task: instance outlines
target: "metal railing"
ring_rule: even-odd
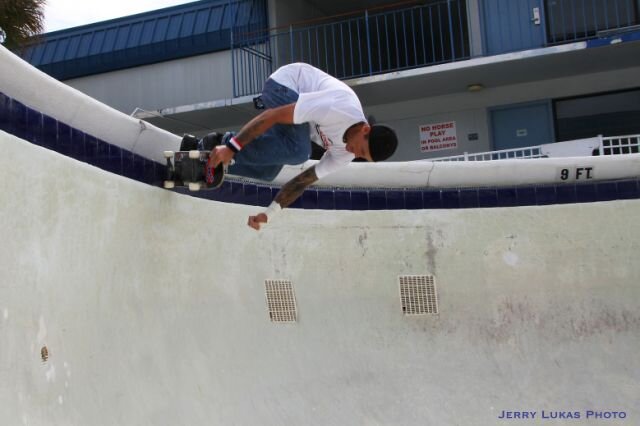
[[[547,42],[552,45],[582,40],[594,37],[601,33],[633,26],[640,24],[638,7],[640,7],[637,0],[545,0],[545,13],[547,28]]]
[[[449,162],[452,161],[490,161],[510,159],[527,159],[557,157],[577,156],[594,155],[619,155],[640,153],[640,135],[632,135],[605,137],[600,135],[593,138],[534,146],[523,148],[510,149],[476,153],[470,154],[466,152],[461,155],[452,156],[419,160],[417,161]],[[554,149],[559,145],[565,145],[563,149]]]
[[[602,137],[599,149],[599,155],[614,155],[638,153],[640,152],[640,135],[626,135],[628,136]]]
[[[437,158],[420,161],[432,161],[436,162],[457,161],[489,161],[511,159],[529,159],[546,157],[542,151],[542,146],[534,146],[530,147],[484,152],[470,154],[466,152],[461,155]]]
[[[337,21],[299,27],[244,33],[236,30],[232,35],[232,59],[234,71],[234,97],[258,93],[269,74],[280,66],[291,62],[307,62],[340,79],[352,78],[455,61],[470,58],[466,0],[445,0],[403,9],[372,13],[368,11]]]
[[[233,94],[237,97],[259,93],[266,78],[281,65],[293,62],[307,62],[340,79],[354,78],[469,59],[472,45],[467,13],[467,0],[429,0],[401,9],[379,11],[365,11],[354,14],[331,17],[322,22],[317,20],[296,26],[255,31],[245,27],[232,29],[231,40],[233,75]],[[542,10],[545,26],[539,30],[547,34],[539,36],[547,46],[594,38],[613,32],[629,30],[640,24],[640,0],[544,0]],[[531,28],[515,25],[513,16],[506,13],[503,31],[508,31],[502,37],[520,38],[522,32],[532,32]],[[526,6],[525,2],[502,0],[509,10]],[[262,0],[255,1],[263,5]]]

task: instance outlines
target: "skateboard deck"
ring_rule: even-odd
[[[191,151],[165,151],[164,156],[166,160],[166,179],[164,182],[164,188],[168,189],[172,189],[179,186],[188,188],[191,191],[196,191],[208,189],[217,189],[223,184],[225,171],[223,164],[219,164],[215,169],[207,166],[210,151],[189,150]]]

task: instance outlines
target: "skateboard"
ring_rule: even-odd
[[[189,150],[191,151],[165,151],[164,156],[166,160],[166,179],[164,182],[164,189],[173,189],[177,186],[187,187],[191,191],[198,191],[202,189],[217,189],[223,184],[225,172],[223,164],[219,164],[215,169],[207,165],[210,153],[210,151]]]
[[[220,187],[224,181],[225,169],[224,165],[220,164],[215,168],[208,167],[208,161],[211,150],[216,146],[221,144],[223,135],[215,132],[207,135],[201,139],[189,134],[184,135],[180,145],[180,150],[176,152],[170,151],[165,151],[164,156],[166,160],[166,179],[164,182],[164,188],[168,189],[172,189],[178,186],[186,187],[191,191],[197,191],[203,189],[216,189]]]

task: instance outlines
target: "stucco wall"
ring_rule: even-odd
[[[0,193],[0,260],[0,378],[0,423],[41,425],[196,424],[330,425],[339,424],[423,425],[428,424],[495,425],[504,410],[547,411],[579,412],[583,424],[602,424],[586,417],[589,411],[622,411],[627,419],[616,424],[635,424],[638,419],[640,316],[638,200],[558,206],[426,211],[339,212],[285,210],[258,234],[246,226],[246,218],[258,208],[205,201],[158,189],[98,170],[2,133],[0,165],[5,172]],[[439,314],[407,317],[400,308],[398,275],[433,275],[439,301]],[[283,325],[268,320],[264,286],[267,279],[290,280],[294,288],[299,320]]]

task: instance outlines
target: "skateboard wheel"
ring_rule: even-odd
[[[173,181],[164,181],[164,188],[167,189],[171,189],[175,188],[175,182]]]
[[[170,158],[174,157],[174,151],[163,151],[164,158]]]
[[[201,187],[200,183],[194,182],[190,182],[188,185],[188,189],[191,191],[199,191]]]
[[[189,158],[192,159],[199,159],[200,157],[200,151],[196,150],[193,150],[189,151]]]

